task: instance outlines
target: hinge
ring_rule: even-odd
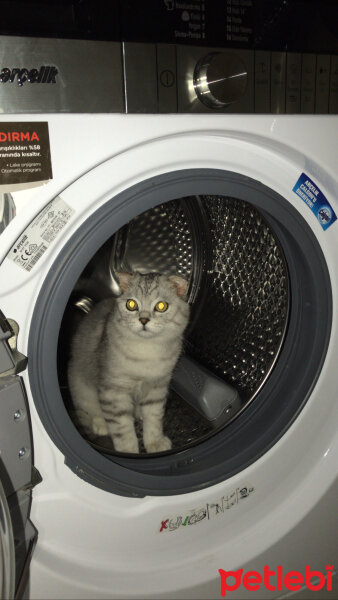
[[[27,362],[27,357],[17,350],[17,340],[19,332],[19,325],[12,319],[6,319],[2,312],[0,310],[0,377],[18,374],[26,368]]]

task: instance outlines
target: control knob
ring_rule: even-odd
[[[229,104],[237,101],[245,94],[248,75],[246,66],[238,55],[228,52],[213,52],[201,58],[196,65],[194,72],[194,89],[199,99],[209,108],[222,108]]]

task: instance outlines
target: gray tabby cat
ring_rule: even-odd
[[[143,441],[147,452],[165,451],[171,449],[171,440],[163,434],[163,419],[169,384],[174,367],[182,350],[183,334],[189,320],[189,307],[186,301],[187,283],[182,277],[154,274],[118,273],[122,295],[117,298],[107,299],[97,304],[81,322],[73,340],[68,373],[69,385],[76,414],[76,419],[88,435],[110,435],[116,450],[121,452],[138,453],[139,447],[134,425],[134,416],[143,418]]]

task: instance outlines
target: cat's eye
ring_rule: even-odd
[[[159,312],[165,312],[168,308],[168,303],[167,303],[164,301],[159,301],[155,306],[155,310]]]
[[[136,301],[132,299],[128,299],[126,303],[126,308],[131,311],[134,311],[138,309],[138,305]]]

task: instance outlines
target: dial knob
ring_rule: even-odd
[[[245,65],[241,59],[236,54],[225,52],[220,53],[216,52],[203,57],[196,65],[194,73],[194,86],[197,96],[204,104],[210,108],[222,108],[229,104],[238,101],[244,94],[246,90],[248,73]]]

